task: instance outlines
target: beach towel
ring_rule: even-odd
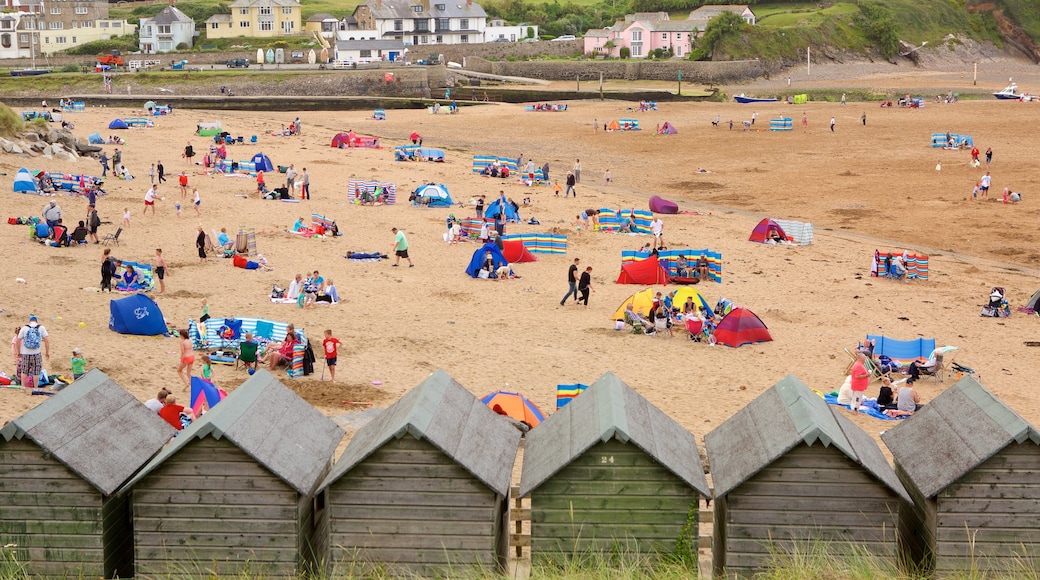
[[[906,417],[891,417],[881,412],[877,404],[876,399],[865,399],[859,413],[865,414],[877,419],[889,421],[896,421]],[[849,406],[837,402],[837,392],[824,395],[824,398],[827,403],[847,410],[851,410]]]

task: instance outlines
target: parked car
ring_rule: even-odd
[[[237,58],[226,61],[226,66],[229,68],[249,68],[250,63],[249,59],[241,58]]]
[[[576,40],[576,36],[575,35],[571,35],[567,34],[569,35],[562,35],[551,40],[554,41],[571,41]]]
[[[490,42],[497,43],[504,43],[513,42],[509,39],[504,37],[500,37],[493,40]]]
[[[295,63],[302,63],[307,61],[307,57],[304,51],[292,51],[290,57],[290,62]]]

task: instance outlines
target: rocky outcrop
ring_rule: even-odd
[[[63,161],[77,161],[81,154],[91,154],[100,149],[81,142],[68,130],[44,127],[40,128],[30,128],[13,139],[0,138],[0,150],[7,154],[12,154],[30,157],[42,156],[46,159],[57,159]]]

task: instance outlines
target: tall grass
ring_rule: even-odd
[[[7,137],[13,136],[22,132],[24,128],[24,123],[21,117],[20,113],[16,112],[4,103],[0,101],[0,136]]]

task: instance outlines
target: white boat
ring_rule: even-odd
[[[1011,81],[1009,85],[1000,91],[992,93],[994,97],[1001,100],[1022,100],[1026,95],[1018,92],[1017,85]]]

